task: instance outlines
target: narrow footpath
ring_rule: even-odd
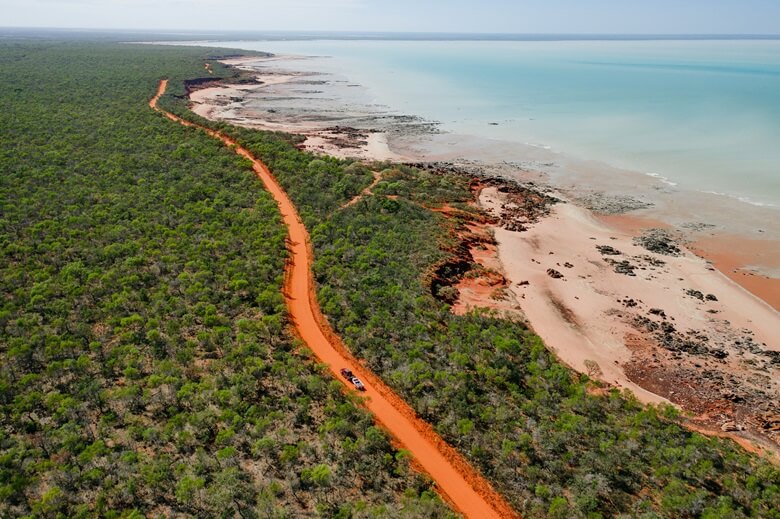
[[[367,197],[373,194],[372,191],[375,186],[382,180],[382,176],[380,172],[374,171],[373,174],[373,180],[371,184],[365,188],[360,193],[344,204],[339,209],[345,209],[354,205],[362,199]]]
[[[288,231],[288,245],[290,256],[286,269],[284,294],[290,317],[300,337],[317,357],[343,383],[347,383],[339,373],[340,368],[348,368],[366,384],[364,404],[380,425],[392,435],[399,446],[412,454],[415,464],[432,478],[439,493],[461,513],[470,519],[513,518],[520,517],[479,473],[435,432],[432,427],[417,416],[411,407],[376,376],[353,357],[326,321],[317,302],[312,272],[313,252],[308,233],[300,218],[294,205],[265,164],[226,135],[185,120],[158,107],[157,102],[166,90],[168,81],[161,80],[156,94],[149,102],[149,106],[171,120],[187,126],[201,129],[252,162],[254,171],[276,201]]]

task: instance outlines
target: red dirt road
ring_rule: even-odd
[[[477,471],[433,430],[431,426],[417,417],[413,410],[372,372],[357,361],[349,352],[321,314],[316,298],[312,272],[313,254],[308,233],[299,216],[293,203],[265,165],[228,136],[182,119],[159,108],[157,102],[167,89],[167,80],[161,80],[157,93],[149,102],[149,106],[171,120],[190,127],[199,128],[232,148],[235,152],[251,161],[255,172],[276,201],[289,233],[288,242],[290,257],[287,267],[284,293],[289,313],[298,334],[316,356],[341,381],[346,383],[339,373],[339,368],[347,367],[366,384],[364,404],[375,417],[378,423],[392,435],[401,447],[412,453],[415,463],[436,482],[437,491],[460,512],[471,519],[513,518],[520,517]]]

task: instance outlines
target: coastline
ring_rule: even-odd
[[[563,362],[579,372],[586,373],[618,388],[630,389],[642,403],[672,403],[694,414],[691,418],[697,427],[719,432],[733,432],[777,452],[779,438],[775,433],[765,434],[779,413],[775,403],[780,397],[780,366],[778,362],[780,318],[775,310],[712,267],[708,262],[682,247],[676,256],[651,251],[635,242],[636,233],[608,226],[586,210],[568,202],[554,205],[549,215],[534,223],[525,221],[526,230],[516,231],[500,223],[493,228],[498,246],[498,255],[513,294],[534,330]],[[480,205],[503,223],[506,209],[518,203],[493,187],[480,192]]]
[[[273,109],[263,113],[254,113],[241,105],[246,94],[266,91],[271,87],[279,87],[283,90],[303,84],[318,83],[307,79],[309,75],[305,73],[270,71],[261,74],[248,64],[271,63],[281,60],[298,59],[285,56],[276,56],[269,58],[232,58],[221,63],[256,74],[259,83],[248,85],[228,85],[212,86],[193,91],[190,96],[191,110],[199,116],[209,119],[218,119],[235,124],[261,130],[298,134],[306,138],[301,147],[309,151],[341,158],[353,158],[363,160],[402,162],[410,160],[408,156],[391,151],[386,131],[366,130],[322,121],[315,117],[308,117],[293,121],[283,116],[275,117]]]
[[[693,252],[710,262],[743,288],[780,312],[780,212],[775,208],[751,205],[729,196],[672,188],[656,176],[613,167],[600,162],[586,161],[531,147],[519,147],[517,151],[508,149],[506,143],[480,139],[469,142],[461,136],[433,135],[422,145],[409,144],[422,139],[416,137],[401,139],[400,152],[421,151],[418,161],[451,164],[479,173],[484,172],[521,182],[533,182],[562,194],[566,199],[586,209],[609,226],[637,233],[648,227],[672,229],[678,240]],[[501,154],[511,152],[509,158]]]
[[[748,291],[760,298],[776,310],[780,311],[780,279],[766,276],[759,271],[754,271],[751,267],[751,262],[762,255],[770,254],[775,258],[780,257],[780,246],[775,241],[763,246],[755,240],[750,240],[737,236],[717,236],[717,237],[701,239],[690,244],[689,248],[695,253],[710,261],[715,268]]]
[[[762,429],[780,410],[768,404],[780,400],[780,368],[762,351],[780,351],[776,339],[780,334],[778,278],[766,283],[760,274],[745,275],[746,259],[733,254],[735,237],[717,235],[676,241],[682,254],[669,257],[644,250],[633,242],[643,229],[669,227],[663,222],[629,211],[601,215],[578,201],[554,205],[550,215],[535,222],[523,222],[524,232],[503,227],[504,210],[515,203],[491,186],[479,192],[479,204],[499,222],[489,227],[497,241],[494,249],[473,259],[487,268],[503,272],[513,305],[495,305],[493,292],[473,285],[461,291],[467,301],[457,311],[486,307],[511,312],[514,306],[563,362],[582,373],[588,373],[614,387],[630,389],[642,403],[673,403],[693,412],[697,426],[738,435],[777,450],[777,434],[762,434]],[[360,130],[310,118],[293,121],[241,109],[245,94],[270,88],[288,88],[305,79],[305,74],[259,73],[259,84],[210,87],[191,93],[192,109],[201,116],[259,129],[305,135],[304,150],[358,160],[408,162],[411,154],[394,152],[388,141],[388,132]],[[258,58],[226,60],[227,64],[258,74],[257,68],[246,66]],[[616,264],[625,261],[632,267],[633,276],[616,271]],[[760,253],[766,249],[749,249],[744,242],[755,244],[755,240],[740,238],[742,249]],[[618,250],[614,257],[600,252],[596,245]],[[528,171],[528,178],[545,178],[537,171]],[[559,278],[550,277],[549,268],[563,275]],[[716,301],[704,299],[712,293]],[[555,193],[564,200],[566,193]],[[693,242],[686,248],[682,241]]]
[[[780,242],[766,240],[750,239],[741,236],[714,233],[709,236],[694,237],[685,241],[686,248],[692,253],[701,258],[733,282],[780,313],[780,278],[767,276],[759,268],[751,269],[751,263],[761,258],[780,258]],[[670,228],[669,224],[652,218],[646,218],[625,214],[595,216],[609,227],[634,235],[640,235],[643,230],[654,228]]]

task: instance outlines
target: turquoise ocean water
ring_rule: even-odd
[[[319,57],[302,63],[301,67],[337,74],[364,87],[373,103],[439,122],[444,131],[534,145],[587,160],[594,159],[614,166],[663,177],[680,188],[725,194],[754,204],[780,207],[780,40],[636,41],[317,41],[218,42],[222,46]]]

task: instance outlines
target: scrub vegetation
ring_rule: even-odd
[[[479,311],[459,317],[432,295],[427,280],[432,269],[450,256],[454,244],[453,223],[430,207],[469,201],[468,179],[386,164],[366,165],[299,152],[295,137],[230,127],[198,118],[186,109],[184,79],[204,78],[203,56],[225,51],[142,46],[2,43],[0,181],[3,298],[0,319],[0,516],[126,517],[175,513],[196,516],[291,517],[309,514],[330,517],[444,517],[452,515],[423,478],[409,471],[407,459],[288,334],[281,290],[284,259],[284,231],[275,206],[244,161],[202,133],[170,122],[146,106],[162,76],[171,78],[165,109],[228,132],[267,163],[296,203],[314,241],[319,300],[326,315],[348,345],[451,444],[465,455],[525,517],[780,517],[780,469],[727,441],[707,438],[682,427],[674,409],[645,407],[620,391],[595,391],[594,383],[562,366],[523,324]],[[372,169],[382,170],[384,179],[357,203],[341,208],[372,181]],[[237,76],[212,60],[213,78]]]
[[[204,49],[59,42],[0,43],[0,129],[0,243],[2,247],[0,319],[0,517],[140,517],[144,516],[253,517],[447,517],[451,514],[424,478],[408,468],[408,459],[325,371],[319,368],[289,334],[281,291],[286,253],[284,229],[275,204],[245,162],[206,134],[174,124],[146,106],[163,75],[178,81],[204,73]],[[214,62],[215,75],[225,70]]]
[[[780,517],[780,469],[727,440],[706,437],[685,428],[675,408],[642,406],[632,395],[615,390],[603,391],[589,379],[564,367],[523,324],[482,311],[459,317],[431,293],[428,281],[434,267],[449,258],[455,244],[454,223],[433,209],[447,204],[470,210],[464,203],[473,199],[466,177],[386,164],[365,165],[310,155],[295,149],[295,138],[210,123],[230,133],[267,163],[298,206],[311,231],[315,249],[315,272],[322,309],[349,347],[416,409],[449,443],[459,449],[525,517],[707,517]],[[382,171],[383,180],[372,189],[373,195],[347,207],[342,206],[371,181],[371,169]],[[183,101],[170,98],[169,107],[194,120]]]

